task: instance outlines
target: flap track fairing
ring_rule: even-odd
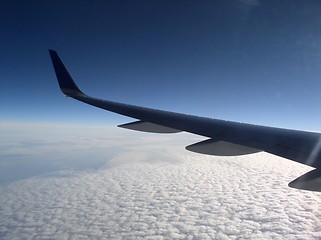
[[[119,127],[127,129],[145,132],[156,133],[177,133],[182,131],[175,129],[152,123],[143,121],[135,121],[135,122],[119,125],[117,126]]]

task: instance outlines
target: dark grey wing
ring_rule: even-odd
[[[186,149],[194,152],[206,154],[231,156],[247,154],[263,151],[289,159],[297,162],[321,169],[320,153],[321,141],[321,134],[319,133],[301,131],[261,126],[195,116],[143,107],[94,98],[83,93],[77,86],[56,52],[50,49],[49,51],[60,87],[65,95],[94,106],[139,120],[128,124],[120,125],[120,127],[135,130],[159,133],[173,133],[183,131],[192,133],[210,138],[209,139],[186,147]],[[319,170],[307,177],[302,177],[297,179],[290,184],[293,187],[312,190],[310,186],[316,191],[321,191],[321,175]]]

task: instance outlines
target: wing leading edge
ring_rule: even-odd
[[[319,133],[268,127],[235,122],[201,117],[143,107],[127,104],[94,98],[87,95],[80,90],[72,78],[56,51],[50,50],[49,51],[60,88],[65,95],[90,105],[139,120],[132,123],[121,125],[119,126],[124,128],[148,132],[163,133],[172,133],[184,131],[210,138],[209,139],[186,147],[187,150],[203,154],[231,156],[248,154],[263,151],[295,161],[316,168],[316,169],[298,178],[290,183],[289,186],[301,189],[317,191],[321,191],[321,134]]]

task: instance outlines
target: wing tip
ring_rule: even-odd
[[[61,90],[65,95],[69,96],[73,96],[79,94],[83,94],[83,93],[78,87],[71,76],[58,54],[56,50],[48,49],[50,55],[57,79]]]
[[[48,49],[49,53],[56,53],[58,52],[52,49]]]

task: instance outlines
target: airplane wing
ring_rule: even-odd
[[[106,100],[98,99],[87,95],[80,90],[72,78],[56,51],[50,49],[49,51],[60,88],[65,95],[93,106],[136,119],[136,121],[127,124],[119,125],[119,127],[134,130],[158,133],[174,133],[183,131],[203,136],[209,139],[190,145],[186,147],[187,150],[198,153],[222,156],[232,156],[248,154],[264,151],[279,156],[316,168],[289,183],[290,187],[321,192],[321,134],[319,133],[277,128],[248,124],[222,120],[208,118],[148,108]]]

